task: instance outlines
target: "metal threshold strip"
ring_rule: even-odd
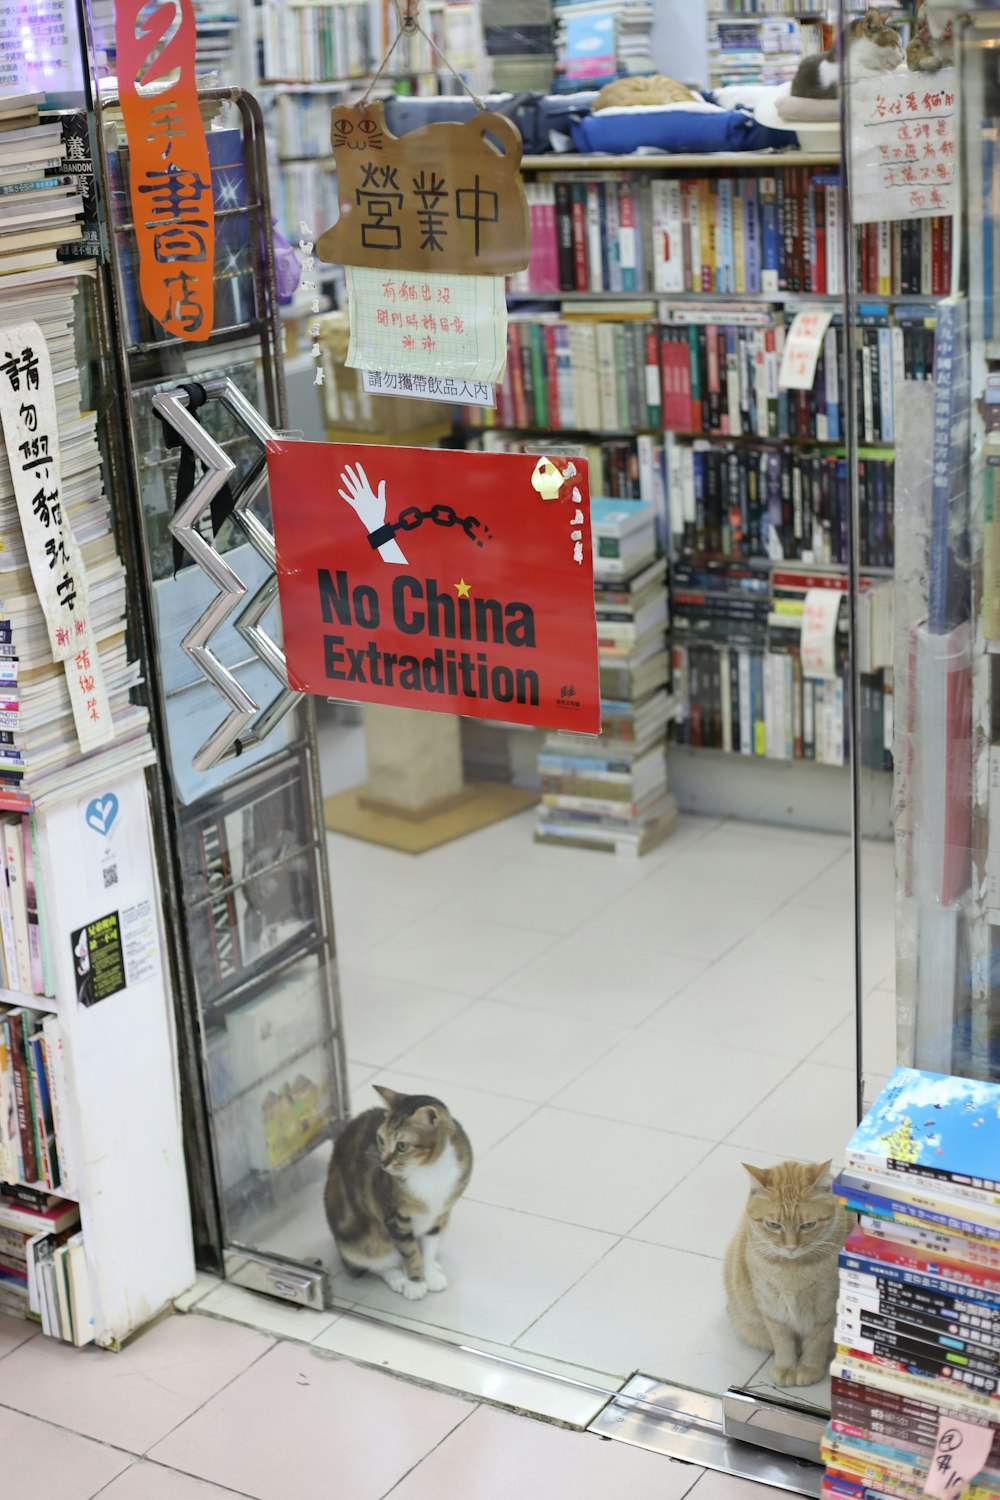
[[[742,1390],[730,1390],[720,1399],[643,1376],[634,1376],[588,1426],[589,1431],[676,1459],[809,1497],[819,1496],[823,1470],[819,1460],[819,1443],[825,1424],[821,1416],[803,1408],[785,1406]]]
[[[356,1306],[339,1306],[343,1318],[380,1327],[456,1354],[462,1354],[599,1398],[605,1403],[585,1429],[601,1437],[625,1442],[674,1459],[768,1485],[817,1500],[823,1472],[818,1451],[826,1420],[814,1409],[779,1403],[746,1390],[730,1389],[721,1399],[637,1374],[617,1390],[509,1354],[464,1342],[460,1336],[448,1338],[428,1327],[419,1331]],[[326,1296],[327,1276],[322,1266],[297,1263],[231,1244],[225,1251],[226,1281],[261,1294],[319,1310],[332,1305]]]

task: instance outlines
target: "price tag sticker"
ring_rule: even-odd
[[[924,1493],[935,1500],[956,1500],[967,1488],[984,1467],[992,1446],[994,1430],[990,1427],[943,1416],[939,1420],[938,1434]]]
[[[785,339],[779,376],[780,389],[811,390],[814,383],[817,364],[833,314],[832,308],[823,310],[807,310],[797,313]]]
[[[843,595],[840,589],[818,588],[807,590],[802,621],[801,646],[801,663],[803,676],[830,680],[836,677],[836,633],[840,606]]]

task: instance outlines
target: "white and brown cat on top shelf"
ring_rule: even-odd
[[[907,47],[906,57],[909,70],[915,72],[932,72],[954,65],[954,28],[960,22],[966,22],[970,19],[967,14],[943,9],[937,5],[931,8],[924,4],[918,9],[916,30]]]
[[[905,58],[900,33],[875,9],[869,9],[866,14],[848,23],[843,33],[843,44],[846,50],[847,74],[850,80],[877,76],[894,71],[904,64]],[[837,43],[827,51],[805,58],[799,65],[789,90],[793,97],[809,99],[837,99],[840,71]]]

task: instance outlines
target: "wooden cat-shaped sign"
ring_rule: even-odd
[[[381,102],[362,106],[336,106],[332,112],[331,139],[336,166],[340,219],[317,239],[316,253],[325,262],[390,270],[509,276],[527,267],[530,239],[527,205],[519,170],[522,151],[521,136],[509,119],[492,112],[480,112],[468,121],[429,124],[397,139],[388,131]]]

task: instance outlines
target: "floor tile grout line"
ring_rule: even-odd
[[[617,1236],[612,1244],[588,1267],[546,1307],[513,1339],[510,1346],[512,1349],[519,1348],[521,1340],[527,1337],[531,1330],[546,1316],[588,1276],[598,1268],[620,1245],[626,1236]],[[630,1371],[623,1374],[615,1374],[614,1378],[627,1379]],[[521,1352],[533,1352],[528,1349]]]
[[[194,1417],[204,1410],[208,1405],[258,1364],[277,1347],[279,1340],[273,1335],[254,1329],[260,1336],[268,1340],[268,1346],[252,1360],[189,1413],[166,1432],[156,1439],[140,1456],[145,1457],[149,1454],[152,1448],[164,1442]]]
[[[207,1480],[202,1476],[191,1471],[163,1463],[158,1460],[149,1458],[143,1455],[133,1455],[133,1462],[99,1489],[89,1500],[96,1500],[133,1469],[145,1463],[167,1473],[171,1473],[192,1479],[199,1485],[211,1485],[238,1500],[256,1500],[247,1491],[239,1490],[217,1480]]]
[[[403,1474],[380,1496],[378,1500],[386,1500],[410,1475],[420,1468],[422,1464],[455,1435],[475,1414],[480,1408],[478,1401],[452,1428]]]
[[[22,1340],[8,1349],[0,1355],[0,1363],[18,1350],[23,1348],[35,1338],[42,1336],[40,1329],[33,1330]]]

